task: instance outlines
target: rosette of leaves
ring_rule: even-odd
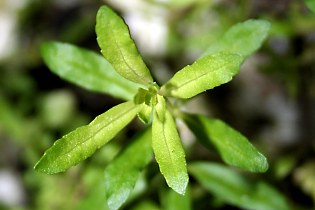
[[[62,78],[89,90],[101,92],[126,101],[112,108],[95,118],[90,124],[80,127],[59,139],[44,154],[35,166],[36,170],[49,174],[53,174],[64,171],[90,156],[98,149],[115,137],[122,129],[136,117],[148,126],[146,130],[132,139],[132,143],[125,148],[105,169],[105,184],[108,208],[117,209],[125,202],[133,188],[141,171],[150,161],[154,155],[160,170],[170,188],[180,194],[184,194],[189,180],[185,155],[174,118],[181,117],[195,134],[199,140],[213,145],[226,163],[253,172],[265,172],[268,167],[267,159],[241,134],[220,120],[200,115],[194,115],[175,110],[167,98],[188,99],[207,90],[228,82],[237,74],[243,61],[258,48],[266,37],[270,26],[268,22],[261,20],[249,20],[234,26],[223,35],[221,39],[208,49],[204,55],[191,64],[178,71],[168,82],[160,86],[153,79],[146,65],[142,59],[130,34],[128,27],[120,16],[106,6],[102,6],[98,12],[96,20],[96,28],[97,40],[103,56],[98,54],[69,44],[57,42],[48,42],[41,45],[41,52],[45,62],[51,70]]]

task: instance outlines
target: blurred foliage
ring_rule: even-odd
[[[119,1],[103,1],[77,0],[69,1],[51,0],[45,1],[29,0],[20,6],[12,6],[14,1],[0,2],[0,14],[11,14],[10,18],[16,21],[15,31],[11,38],[15,40],[15,45],[5,47],[12,53],[0,59],[0,170],[13,172],[25,198],[14,203],[8,203],[0,197],[0,209],[24,210],[81,209],[105,209],[103,195],[102,181],[105,166],[118,152],[140,126],[137,122],[132,124],[111,143],[99,151],[91,158],[61,175],[48,176],[34,171],[33,166],[42,154],[57,138],[79,126],[87,123],[96,116],[116,104],[120,100],[86,91],[59,79],[45,67],[39,53],[39,43],[49,40],[64,41],[99,52],[94,31],[96,11],[104,3],[109,4],[126,16],[135,11],[131,8],[146,8],[137,10],[137,14],[149,20],[157,13],[148,13],[158,8],[164,18],[161,23],[169,30],[162,44],[167,46],[162,54],[143,53],[156,78],[162,81],[166,80],[178,69],[199,57],[210,44],[219,37],[233,24],[252,18],[261,18],[270,21],[272,25],[272,34],[261,50],[249,59],[244,65],[240,75],[232,82],[206,94],[186,106],[192,112],[204,112],[223,119],[249,137],[267,156],[271,167],[267,173],[258,175],[250,175],[253,181],[261,180],[281,192],[292,209],[314,209],[315,198],[314,194],[315,184],[314,173],[315,128],[315,15],[303,1],[279,0],[281,1],[237,0],[208,1],[172,0],[167,1],[145,0],[134,1],[132,7]],[[209,193],[204,187],[195,184],[191,176],[190,202],[169,193],[161,177],[155,175],[158,169],[152,165],[146,170],[136,186],[135,194],[122,209],[172,209],[182,205],[181,209],[238,209],[225,201],[213,192]],[[194,139],[184,127],[181,131],[187,151],[189,160],[220,161],[216,155],[205,150],[203,146],[194,143]],[[142,34],[146,34],[144,27]]]

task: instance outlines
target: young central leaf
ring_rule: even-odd
[[[135,105],[136,104],[143,104],[143,108],[139,111],[138,116],[141,121],[146,124],[151,123],[152,119],[153,111],[153,107],[156,105],[157,101],[157,93],[159,89],[158,85],[155,83],[150,83],[147,90],[140,88],[134,98]]]
[[[101,51],[104,56],[113,66],[116,71],[128,80],[145,85],[153,81],[150,73],[148,69],[142,59],[132,39],[131,39],[128,27],[120,16],[119,16],[108,7],[103,5],[99,10],[97,14],[96,23],[96,28],[97,40],[100,47]]]
[[[152,128],[152,145],[155,156],[160,168],[161,172],[165,178],[168,185],[179,194],[184,194],[186,187],[188,183],[188,177],[186,165],[185,154],[183,149],[181,143],[176,127],[175,123],[171,115],[168,110],[162,108],[155,111],[154,114]],[[157,106],[161,105],[158,102]],[[161,117],[162,114],[165,117]],[[159,111],[161,113],[156,113]]]
[[[62,172],[90,156],[99,148],[110,140],[133,119],[142,106],[136,105],[132,102],[125,102],[114,107],[96,118],[88,125],[76,129],[55,142],[53,146],[48,149],[36,165],[34,169],[50,174]]]
[[[176,73],[167,83],[162,86],[160,92],[165,95],[170,96],[181,98],[190,98],[202,92],[220,85],[229,82],[232,78],[238,72],[241,65],[243,61],[243,57],[236,54],[224,53],[220,53],[204,57],[199,59],[194,63],[185,67],[181,70]]]

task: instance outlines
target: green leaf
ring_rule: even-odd
[[[149,200],[143,200],[142,198],[141,202],[131,209],[132,210],[161,210],[153,201]]]
[[[243,58],[247,57],[253,53],[260,48],[263,42],[266,38],[270,29],[270,22],[263,20],[255,20],[251,19],[241,23],[239,23],[231,27],[222,37],[222,38],[217,41],[207,49],[203,56],[204,56],[220,52],[224,52],[235,53],[245,57]]]
[[[107,201],[106,200],[104,196],[105,192],[104,186],[103,173],[101,173],[101,180],[98,176],[97,179],[97,181],[95,185],[96,186],[93,186],[91,190],[87,192],[87,195],[83,196],[85,197],[81,199],[77,206],[75,210],[85,210],[90,209],[105,210],[109,210],[108,207],[103,203]]]
[[[237,74],[242,63],[243,59],[241,56],[235,54],[225,53],[217,53],[219,54],[210,55],[199,59],[194,63],[185,67],[181,70],[176,73],[167,83],[162,86],[160,92],[164,95],[168,96],[172,96],[180,98],[190,98],[202,92],[220,85],[229,82],[235,74]]]
[[[170,187],[178,193],[180,194],[184,194],[188,183],[188,177],[186,165],[185,155],[176,127],[175,123],[171,115],[167,109],[158,109],[163,111],[163,113],[157,113],[157,110],[155,110],[153,118],[152,131],[152,145],[156,160],[159,165],[160,170],[166,181],[169,187]],[[161,105],[158,102],[157,106]],[[162,118],[163,121],[159,120]],[[162,114],[164,117],[161,117]]]
[[[194,132],[198,139],[209,144],[213,144],[221,156],[224,161],[228,164],[242,168],[248,170],[252,172],[265,172],[268,168],[268,163],[266,159],[242,134],[230,127],[222,121],[217,119],[208,118],[204,116],[198,115],[186,115],[184,119],[190,129]]]
[[[160,95],[157,95],[157,105],[155,107],[155,111],[157,118],[158,116],[159,121],[163,123],[165,120],[166,104],[164,97]]]
[[[154,108],[157,103],[157,97],[158,99],[157,93],[159,89],[159,88],[156,83],[150,83],[147,90],[140,88],[134,99],[135,104],[143,104],[143,108],[142,109],[138,114],[139,119],[144,123],[147,124],[152,122],[153,110],[153,106]],[[160,97],[164,99],[163,100],[165,99],[161,96]]]
[[[308,8],[314,13],[315,13],[315,1],[313,0],[304,0]]]
[[[127,80],[116,72],[113,68],[110,63],[108,63],[104,57],[91,51],[80,48],[70,44],[55,42],[49,42],[41,44],[41,53],[45,62],[52,72],[64,79],[89,90],[108,94],[114,97],[126,100],[131,100],[137,92],[140,85]]]
[[[149,163],[153,156],[151,146],[151,128],[147,128],[145,132],[143,132],[135,137],[131,140],[131,144],[126,146],[126,148],[106,167],[105,172],[105,188],[107,200],[107,204],[110,210],[114,210],[118,209],[127,199],[132,191],[141,172],[144,167]]]
[[[210,192],[226,202],[236,206],[243,209],[254,210],[288,210],[290,209],[284,197],[275,189],[271,186],[266,183],[262,182],[252,182],[246,177],[242,176],[229,168],[218,164],[212,163],[201,162],[197,162],[189,165],[189,171],[191,175],[195,177],[200,184]]]
[[[152,113],[153,108],[152,107],[145,104],[143,104],[143,108],[141,109],[137,115],[140,120],[145,124],[148,124],[152,122],[152,117],[153,111]]]
[[[132,120],[141,108],[141,106],[132,104],[134,102],[125,102],[114,107],[97,117],[89,124],[78,128],[56,141],[52,147],[48,149],[36,165],[35,169],[48,174],[51,174],[65,171],[70,167],[77,164],[81,161],[92,155],[96,150],[109,141]]]
[[[107,6],[101,6],[97,14],[96,23],[96,28],[97,40],[100,47],[101,51],[104,56],[113,66],[117,72],[127,79],[131,81],[145,85],[153,81],[150,73],[148,69],[142,59],[136,47],[134,42],[130,36],[128,27],[120,16],[119,16]]]
[[[192,209],[191,204],[191,197],[190,192],[188,187],[185,194],[186,195],[180,195],[173,191],[168,189],[167,192],[163,192],[162,195],[162,199],[164,208],[162,209],[167,210],[190,210]]]

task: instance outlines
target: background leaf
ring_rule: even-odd
[[[313,0],[304,0],[308,8],[314,13],[315,13],[315,1]]]
[[[188,125],[190,129],[194,132],[198,139],[207,144],[213,144],[221,156],[224,161],[228,164],[235,166],[254,172],[265,172],[268,168],[268,163],[266,159],[243,135],[226,124],[221,120],[209,118],[205,116],[197,115],[188,115],[188,113],[184,119]]]
[[[150,73],[142,59],[130,35],[128,27],[120,16],[119,16],[107,6],[101,6],[97,14],[96,23],[96,28],[97,40],[101,49],[101,51],[105,58],[112,64],[116,71],[124,77],[131,81],[145,85],[153,81]]]
[[[176,73],[168,82],[161,87],[161,93],[168,96],[172,96],[180,98],[190,98],[202,92],[220,85],[226,83],[230,81],[234,75],[238,73],[240,66],[243,60],[241,56],[235,54],[225,53],[217,53],[219,54],[210,55],[199,59],[191,65],[186,66],[181,70]]]
[[[268,34],[270,27],[270,23],[264,20],[255,20],[251,19],[241,23],[239,23],[231,27],[222,37],[222,38],[212,44],[206,51],[203,56],[214,54],[220,52],[224,52],[235,53],[245,57],[243,58],[247,57],[253,53],[258,49],[259,49],[263,42],[266,38]]]
[[[41,53],[44,60],[52,72],[53,72],[62,78],[66,80],[89,90],[105,93],[117,98],[120,98],[126,100],[131,100],[137,92],[140,85],[127,80],[116,72],[111,65],[100,55],[91,51],[80,48],[70,44],[55,42],[48,42],[41,45]]]
[[[162,198],[163,208],[165,210],[190,210],[192,209],[191,202],[191,194],[189,188],[187,188],[185,195],[180,195],[172,190],[168,189],[166,190],[168,191],[163,191],[161,194]]]
[[[189,165],[189,170],[190,174],[198,180],[203,187],[213,194],[226,202],[241,208],[251,210],[288,210],[290,209],[284,197],[275,189],[268,184],[264,182],[252,182],[247,178],[224,166],[214,163],[196,162]]]
[[[149,200],[145,200],[143,201],[131,209],[134,210],[161,210],[155,203]]]
[[[188,177],[186,165],[185,155],[176,127],[175,123],[171,115],[167,109],[158,109],[160,110],[164,110],[164,113],[157,114],[157,110],[154,113],[152,128],[152,145],[156,160],[158,163],[162,174],[166,180],[168,186],[180,194],[184,194],[186,187],[188,183]],[[162,122],[160,115],[164,115],[164,119]],[[159,103],[157,106],[161,105]]]
[[[127,145],[125,149],[106,167],[105,172],[105,188],[107,200],[107,204],[110,210],[114,210],[118,209],[127,199],[132,191],[140,174],[142,170],[149,162],[152,158],[153,155],[151,147],[151,140],[152,136],[151,132],[151,128],[147,128],[145,131],[130,140],[131,144]]]
[[[92,155],[96,150],[109,141],[123,128],[132,120],[141,108],[141,106],[132,104],[134,102],[125,102],[114,107],[97,117],[88,125],[80,127],[56,141],[52,147],[48,149],[36,165],[34,169],[50,174],[66,171],[65,170]]]
[[[104,195],[105,195],[104,181],[103,179],[99,179],[97,184],[93,188],[90,193],[83,198],[78,205],[75,210],[85,210],[90,209],[105,210],[109,210],[109,209],[105,204],[106,200]]]

